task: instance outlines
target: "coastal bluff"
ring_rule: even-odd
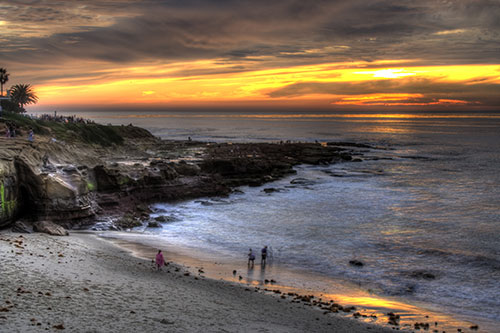
[[[20,126],[18,137],[7,139],[0,129],[0,227],[7,227],[19,219],[31,224],[37,221],[50,221],[69,229],[93,224],[98,220],[113,216],[113,228],[126,229],[145,222],[149,203],[210,196],[227,196],[235,187],[243,185],[258,186],[295,172],[293,166],[300,164],[326,164],[353,160],[351,148],[334,143],[328,144],[308,143],[218,143],[187,141],[167,141],[154,137],[149,131],[133,126],[118,126],[90,124],[79,124],[78,128],[69,127],[66,131],[44,128],[43,121],[31,144],[22,133],[27,131]],[[106,135],[113,139],[107,141]]]

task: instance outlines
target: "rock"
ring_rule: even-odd
[[[179,162],[181,163],[174,164],[170,164],[178,174],[185,176],[195,176],[199,174],[201,170],[199,166],[193,164],[189,164],[184,161]]]
[[[345,161],[350,161],[352,160],[352,156],[348,154],[344,153],[342,153],[341,155],[340,153],[340,158]]]
[[[152,212],[150,208],[147,205],[143,204],[139,204],[136,206],[136,210],[139,212],[144,213],[150,213]]]
[[[349,147],[364,148],[368,148],[372,149],[376,148],[370,145],[357,143],[347,142],[328,142],[327,145],[330,146],[344,146]]]
[[[315,183],[314,181],[303,178],[297,178],[290,181],[290,184],[297,185],[304,185],[306,186],[310,185],[314,185]]]
[[[386,314],[389,316],[388,324],[396,326],[400,325],[399,324],[400,316],[396,314],[392,313],[394,312],[390,312]]]
[[[154,218],[156,222],[166,222],[166,220],[165,216],[159,215],[161,216],[158,216]]]
[[[66,173],[78,173],[78,171],[76,167],[72,165],[68,165],[68,166],[63,167],[62,171]]]
[[[25,233],[32,233],[33,231],[33,227],[30,225],[22,221],[15,221],[13,225],[11,230],[14,232]]]
[[[128,229],[136,227],[143,225],[142,224],[137,218],[130,214],[125,214],[123,217],[116,221],[115,220],[115,224],[119,227],[124,229]]]
[[[364,266],[363,262],[362,262],[358,260],[350,260],[349,263],[350,265],[358,267],[362,267]]]
[[[424,271],[414,271],[409,274],[411,278],[412,277],[418,279],[432,280],[436,278],[436,275],[432,273]]]
[[[67,236],[70,234],[69,233],[66,229],[59,225],[49,221],[40,221],[33,224],[33,230],[37,232],[46,233],[50,235],[61,236]]]
[[[150,228],[162,228],[162,227],[159,223],[155,221],[152,221],[148,223],[147,227]]]

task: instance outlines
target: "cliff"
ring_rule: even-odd
[[[146,203],[229,194],[235,186],[246,185],[256,186],[294,172],[293,166],[301,163],[322,164],[352,160],[350,154],[339,146],[308,143],[266,144],[221,144],[185,141],[161,141],[145,130],[132,126],[108,126],[79,124],[77,128],[69,124],[65,131],[61,124],[55,131],[53,124],[43,128],[45,122],[35,124],[41,127],[32,144],[25,137],[7,138],[3,135],[0,139],[0,196],[1,203],[0,227],[6,226],[20,218],[31,220],[50,220],[69,228],[94,222],[96,215],[125,216],[118,222],[119,227],[127,228],[138,223],[142,215],[146,215],[142,204]],[[18,130],[23,133],[21,125]]]

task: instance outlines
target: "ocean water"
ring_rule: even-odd
[[[500,113],[456,112],[397,114],[305,112],[178,112],[90,114],[85,115],[103,123],[126,124],[130,123],[147,128],[156,135],[166,139],[185,139],[189,136],[196,140],[241,142],[256,141],[346,141],[369,144],[374,148],[359,149],[363,163],[343,163],[326,166],[298,166],[296,175],[256,188],[242,187],[241,192],[226,198],[206,198],[176,203],[156,203],[154,216],[163,215],[172,217],[177,222],[165,223],[161,231],[145,230],[170,244],[203,253],[210,257],[244,261],[248,248],[259,249],[264,245],[272,246],[274,260],[284,267],[303,270],[356,284],[379,295],[397,297],[455,314],[497,321],[500,313]],[[363,268],[354,268],[347,262],[354,259],[364,262]],[[262,189],[270,187],[279,190],[267,195]],[[291,184],[296,177],[308,180],[299,184]]]

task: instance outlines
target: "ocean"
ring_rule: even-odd
[[[154,216],[165,215],[176,221],[165,223],[160,231],[151,229],[139,230],[145,235],[195,255],[246,264],[246,254],[251,247],[257,252],[266,244],[272,248],[274,265],[353,284],[376,295],[391,297],[413,304],[467,318],[496,322],[500,314],[500,112],[429,112],[399,113],[270,111],[266,112],[194,111],[136,112],[88,113],[82,115],[103,123],[132,124],[146,128],[163,139],[187,139],[221,142],[336,141],[368,144],[371,148],[352,148],[361,156],[362,163],[342,163],[325,166],[298,166],[296,175],[259,187],[244,187],[228,198],[204,198],[182,202],[154,204]],[[314,278],[307,281],[293,281],[291,277],[289,283],[312,288],[329,288],[315,284]],[[349,260],[357,260],[365,264],[361,268],[350,265]],[[264,188],[273,188],[278,190],[267,194]]]

